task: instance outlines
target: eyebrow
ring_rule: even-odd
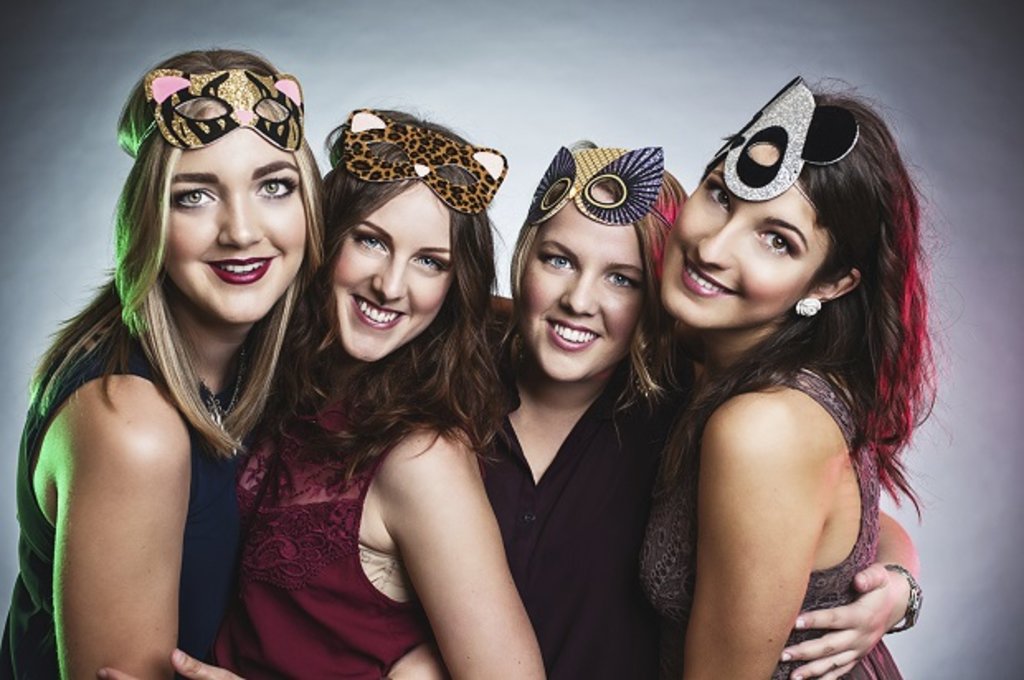
[[[192,183],[215,184],[219,182],[218,176],[213,173],[180,173],[173,176],[172,183]]]
[[[294,164],[284,160],[280,160],[261,166],[254,170],[252,177],[253,181],[259,179],[265,176],[282,170],[289,169],[299,173],[298,169]]]

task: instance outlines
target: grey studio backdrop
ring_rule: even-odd
[[[111,266],[113,205],[130,164],[115,142],[115,121],[131,85],[155,62],[185,48],[220,46],[254,49],[301,78],[305,89],[309,136],[325,168],[322,139],[353,107],[404,107],[449,124],[475,141],[504,150],[512,168],[491,213],[503,239],[498,252],[502,291],[506,291],[509,253],[537,180],[558,147],[585,136],[608,146],[663,145],[668,167],[691,189],[721,136],[734,131],[795,73],[814,81],[833,76],[859,87],[861,93],[883,103],[925,195],[942,387],[933,417],[919,434],[908,459],[925,504],[923,524],[906,508],[895,511],[921,550],[926,598],[922,621],[914,631],[889,637],[890,646],[908,678],[1020,678],[1024,590],[1020,586],[1022,506],[1015,492],[1024,475],[1021,386],[1023,240],[1019,215],[1024,172],[1019,124],[1021,113],[1019,15],[1008,3],[935,1],[617,2],[270,2],[263,0],[232,3],[107,1],[74,3],[39,2],[4,17],[2,48],[5,82],[2,115],[0,296],[0,589],[5,607],[17,567],[14,473],[31,372],[58,323],[80,309]]]

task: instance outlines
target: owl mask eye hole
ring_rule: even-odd
[[[176,112],[184,117],[192,120],[205,121],[215,120],[229,114],[230,110],[226,103],[220,100],[209,97],[200,97],[187,101],[183,102],[174,107]]]
[[[626,185],[619,176],[608,174],[603,174],[592,179],[587,185],[584,194],[587,201],[601,208],[610,209],[622,205],[626,200],[628,194]]]
[[[559,179],[550,186],[542,198],[540,205],[541,210],[549,210],[563,200],[570,190],[572,183],[571,179],[564,177]]]
[[[254,112],[259,116],[264,119],[274,123],[278,123],[286,121],[290,115],[289,110],[282,104],[274,100],[265,98],[259,101],[254,108]]]

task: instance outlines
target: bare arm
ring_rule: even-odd
[[[188,435],[182,420],[151,383],[133,376],[114,376],[109,380],[109,400],[99,379],[83,386],[69,400],[46,432],[33,480],[37,494],[56,531],[54,578],[54,609],[59,663],[63,677],[92,677],[104,665],[115,665],[143,678],[171,678],[169,655],[177,640],[178,584],[190,479]]]
[[[904,617],[909,602],[910,590],[908,582],[902,575],[889,572],[884,568],[885,564],[900,564],[917,576],[920,565],[916,549],[909,535],[895,519],[883,512],[880,516],[880,535],[877,561],[855,576],[854,585],[861,594],[852,604],[836,608],[802,613],[797,620],[797,627],[827,629],[833,631],[823,636],[783,650],[783,660],[795,659],[809,661],[793,670],[792,677],[832,680],[849,672],[857,661],[870,651],[888,630]]]
[[[425,434],[409,437],[389,455],[369,490],[377,497],[383,523],[398,548],[418,596],[426,612],[445,663],[453,678],[543,678],[544,672],[537,641],[509,572],[498,527],[484,490],[476,456],[461,445],[443,438]]]
[[[766,394],[739,395],[718,409],[709,420],[703,435],[698,498],[698,535],[696,591],[685,642],[686,679],[716,677],[768,677],[774,669],[805,594],[810,573],[822,557],[819,546],[838,485],[849,463],[840,431],[824,410],[803,394],[790,390]]]

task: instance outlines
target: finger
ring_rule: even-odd
[[[844,652],[819,659],[803,665],[793,670],[790,676],[791,680],[809,680],[813,678],[823,679],[828,678],[838,678],[856,663],[857,657],[853,652]]]
[[[856,663],[850,663],[834,669],[825,675],[821,676],[820,680],[839,680],[853,669]]]
[[[783,650],[782,661],[798,660],[811,661],[828,658],[840,653],[853,650],[853,646],[857,639],[856,635],[847,630],[840,630],[839,632],[832,633],[811,640],[807,640]]]
[[[205,664],[193,658],[181,650],[176,649],[172,654],[171,661],[177,673],[192,680],[241,680],[241,678],[226,670]]]
[[[136,677],[113,668],[103,667],[97,673],[97,677],[101,680],[138,680]]]
[[[849,627],[849,623],[844,615],[845,613],[842,607],[835,608],[802,612],[799,615],[793,627],[798,630],[809,629],[818,629],[841,630]]]
[[[864,593],[887,586],[889,581],[889,573],[881,563],[875,563],[856,574],[854,578],[854,584],[857,592]]]

